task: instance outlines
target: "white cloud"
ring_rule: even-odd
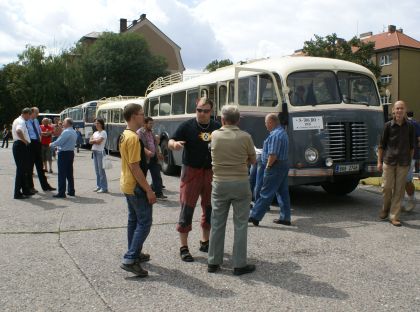
[[[351,2],[330,0],[304,0],[297,2],[290,0],[200,0],[88,0],[37,0],[0,0],[0,63],[6,63],[15,60],[18,53],[22,52],[26,44],[47,46],[49,51],[55,51],[70,47],[84,35],[92,31],[119,31],[119,18],[126,18],[130,21],[145,13],[150,20],[180,46],[184,63],[187,68],[201,69],[214,59],[230,58],[235,61],[271,56],[289,54],[303,46],[304,41],[313,38],[314,33],[323,36],[335,32],[340,37],[347,39],[365,31],[381,32],[389,24],[393,24],[404,29],[404,33],[420,41],[420,7],[415,0],[401,0],[397,2],[388,0],[355,0]]]

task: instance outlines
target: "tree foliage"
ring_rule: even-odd
[[[151,55],[146,42],[139,34],[133,33],[116,34],[112,33],[105,33],[91,47],[79,43],[72,48],[57,55],[48,55],[44,46],[33,46],[27,45],[25,50],[18,56],[18,61],[6,65],[0,69],[0,124],[9,123],[18,115],[23,107],[38,106],[41,111],[59,112],[65,108],[79,104],[89,100],[93,100],[108,96],[125,95],[143,95],[150,82],[161,76],[166,75],[166,62],[162,57]]]
[[[350,61],[361,65],[372,71],[376,77],[380,77],[381,68],[372,61],[373,57],[375,54],[374,48],[375,46],[374,42],[367,42],[369,43],[362,42],[358,37],[354,37],[348,41],[338,38],[336,34],[334,33],[325,37],[314,35],[316,40],[305,41],[303,51],[306,54],[310,56],[333,58]]]
[[[229,59],[224,59],[219,61],[218,60],[214,60],[207,65],[204,69],[206,71],[212,72],[220,68],[231,65],[234,63]]]

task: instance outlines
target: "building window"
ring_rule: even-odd
[[[392,79],[392,75],[383,75],[380,77],[380,81],[382,85],[386,85],[391,83]]]
[[[388,98],[386,95],[381,95],[381,101],[382,105],[386,105],[391,104],[392,100],[391,102],[391,94]]]
[[[380,56],[380,66],[383,66],[392,64],[392,61],[391,54],[388,54]]]

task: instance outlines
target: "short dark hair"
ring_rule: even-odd
[[[135,114],[143,109],[141,105],[139,104],[134,103],[130,103],[125,106],[123,112],[123,116],[126,122],[130,121],[131,117]]]
[[[204,105],[210,105],[211,109],[213,109],[214,104],[212,100],[206,97],[202,97],[197,100],[197,106],[200,102]]]
[[[33,109],[26,107],[22,109],[21,113],[24,114],[32,114],[32,110]]]
[[[154,121],[152,117],[148,116],[149,117],[145,117],[144,122],[145,124],[151,122],[149,121]]]
[[[101,124],[103,130],[105,128],[104,121],[102,118],[95,118],[95,120],[93,120]]]

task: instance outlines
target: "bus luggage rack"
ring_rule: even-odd
[[[163,77],[159,77],[148,86],[146,92],[145,91],[145,96],[146,96],[151,92],[158,89],[183,81],[183,75],[179,72]]]
[[[333,123],[327,123],[326,128],[326,133],[327,137],[326,144],[326,154],[335,161],[360,161],[368,159],[368,138],[366,125],[362,122],[335,122]]]

